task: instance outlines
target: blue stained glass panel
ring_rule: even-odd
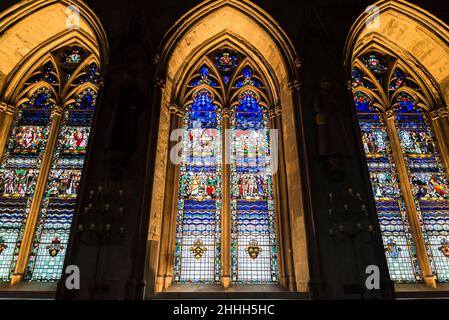
[[[431,127],[421,109],[417,108],[413,99],[408,94],[402,93],[398,97],[400,107],[397,111],[397,120],[398,134],[404,156],[407,163],[409,177],[423,231],[424,240],[428,249],[429,260],[439,282],[449,282],[449,256],[445,250],[447,242],[449,242],[449,185],[443,165],[440,160],[438,147],[435,141]]]
[[[179,183],[177,224],[176,231],[174,283],[215,283],[221,281],[221,256],[220,252],[221,230],[221,116],[209,91],[204,89],[195,94],[193,103],[187,107],[184,118],[184,127],[183,144]]]
[[[266,112],[260,106],[256,95],[251,91],[245,91],[240,97],[239,103],[235,108],[231,123],[232,132],[231,145],[232,154],[231,162],[231,280],[235,283],[246,283],[257,284],[278,282],[277,255],[272,178],[271,163],[269,126]]]
[[[39,216],[25,279],[32,281],[57,281],[61,277],[73,217],[76,207],[76,202],[91,126],[96,100],[96,92],[92,89],[85,89],[80,95],[75,98],[75,103],[69,106],[64,112],[47,184]]]
[[[411,283],[422,281],[421,277],[409,225],[404,201],[401,195],[400,185],[392,155],[389,139],[382,115],[375,109],[367,96],[360,92],[355,94],[358,120],[362,136],[362,141],[367,161],[382,236],[390,277],[395,282]]]
[[[237,82],[236,85],[237,88],[240,88],[246,85],[250,85],[259,88],[261,87],[261,85],[258,81],[253,78],[253,73],[252,69],[248,66],[247,66],[245,67],[244,67],[242,72],[243,78],[242,80]]]
[[[51,126],[51,121],[49,114],[53,106],[50,100],[51,95],[47,88],[37,89],[28,102],[20,106],[13,122],[5,151],[0,162],[0,281],[9,281],[15,267],[33,195],[40,169],[41,162],[45,149],[49,131]]]

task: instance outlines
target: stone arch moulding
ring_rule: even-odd
[[[439,85],[435,79],[416,58],[388,39],[372,33],[367,40],[363,42],[363,45],[359,46],[353,54],[353,57],[359,57],[371,51],[377,51],[398,58],[398,66],[405,70],[410,74],[414,75],[418,84],[422,88],[425,99],[428,103],[424,108],[429,111],[433,109],[438,109],[438,107],[444,105],[441,92]],[[388,104],[385,100],[384,104]]]
[[[176,106],[177,94],[184,79],[190,69],[201,56],[210,51],[224,45],[236,48],[254,60],[268,77],[268,86],[273,93],[274,103],[283,109],[281,120],[282,131],[279,135],[284,146],[283,155],[279,158],[285,162],[285,177],[281,183],[287,192],[282,200],[291,230],[293,273],[289,290],[300,292],[307,292],[309,277],[309,265],[307,251],[306,231],[304,218],[307,199],[304,195],[309,183],[300,178],[308,175],[307,164],[304,159],[305,155],[297,156],[305,151],[298,147],[305,144],[298,143],[298,126],[295,113],[299,112],[298,83],[298,71],[300,64],[292,44],[286,35],[272,18],[261,9],[249,1],[223,0],[219,1],[205,1],[180,18],[166,34],[154,62],[158,64],[155,84],[160,88],[154,107],[160,109],[157,149],[150,208],[150,224],[148,236],[149,252],[146,269],[147,291],[148,297],[169,287],[166,282],[157,280],[161,242],[165,241],[161,233],[164,217],[164,203],[173,196],[164,188],[169,175],[168,164],[169,160],[171,109]]]
[[[109,49],[106,34],[97,16],[83,1],[75,0],[35,0],[31,1],[22,1],[11,7],[0,14],[0,41],[3,45],[0,49],[0,92],[4,103],[12,103],[14,90],[22,79],[27,70],[46,54],[63,46],[81,44],[94,53],[101,66],[107,65],[107,58]],[[79,28],[67,28],[68,6],[75,6],[79,9],[80,19]]]
[[[383,51],[392,53],[415,70],[419,70],[417,75],[425,82],[425,86],[432,92],[437,108],[446,105],[449,100],[449,70],[445,65],[449,58],[449,26],[428,12],[404,0],[393,1],[389,0],[382,0],[373,5],[378,8],[379,22],[377,26],[370,26],[367,22],[370,18],[371,12],[366,12],[359,17],[352,27],[346,42],[344,52],[347,74],[350,74],[353,59],[370,46],[379,46]]]

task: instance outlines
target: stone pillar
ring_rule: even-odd
[[[276,199],[277,217],[278,222],[276,226],[277,232],[277,240],[279,251],[279,261],[280,259],[279,270],[281,285],[287,288],[291,291],[296,291],[296,280],[294,268],[291,231],[292,233],[290,214],[287,195],[287,182],[284,152],[284,148],[282,136],[280,136],[277,142],[278,144],[278,171],[276,175],[273,174],[273,183],[276,187],[276,191],[277,195]],[[275,109],[272,115],[271,128],[277,129],[279,133],[282,133],[282,122],[280,108],[276,111]]]
[[[158,236],[160,244],[159,249],[159,260],[157,270],[158,268],[155,291],[160,292],[167,288],[171,285],[173,274],[169,272],[168,266],[169,254],[169,245],[171,242],[171,227],[173,199],[170,195],[174,195],[175,183],[174,176],[176,169],[174,165],[170,159],[167,159],[167,164],[166,181],[167,181],[165,189],[166,196],[164,200],[164,206],[162,216],[162,230]],[[177,113],[178,107],[174,105],[170,109],[170,134],[178,125],[178,118]],[[169,144],[170,148],[173,144],[172,140]]]
[[[180,174],[179,167],[177,168],[170,158],[170,151],[173,143],[178,143],[177,141],[175,142],[171,142],[167,161],[168,165],[166,180],[166,194],[165,199],[166,203],[164,206],[164,221],[167,221],[167,225],[162,227],[164,228],[160,238],[165,245],[166,254],[165,259],[164,289],[166,289],[172,284],[174,275],[174,258],[176,246],[177,211],[178,200],[177,196],[179,191],[179,176]],[[171,118],[170,135],[173,129],[174,130],[180,127],[180,123],[182,120],[183,113],[178,106],[172,106],[171,111],[172,115]]]
[[[14,117],[14,107],[6,104],[7,103],[0,103],[0,158],[3,156],[4,150],[6,146],[8,138],[9,138],[9,134]]]

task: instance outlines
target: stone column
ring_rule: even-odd
[[[294,269],[291,232],[292,232],[289,206],[288,201],[287,181],[285,163],[283,139],[282,138],[282,122],[280,108],[273,110],[271,122],[271,128],[277,129],[279,133],[278,146],[278,169],[277,174],[273,174],[273,185],[275,185],[277,203],[276,204],[277,213],[276,217],[278,221],[276,225],[277,233],[276,232],[279,260],[279,272],[281,285],[287,288],[291,291],[296,291],[296,279]]]
[[[174,178],[177,174],[179,177],[179,171],[170,159],[170,151],[174,144],[179,143],[176,141],[170,141],[169,146],[167,163],[166,182],[164,204],[162,219],[162,229],[158,237],[160,242],[158,270],[155,291],[160,292],[169,287],[173,280],[173,267],[173,263],[170,263],[173,258],[174,247],[173,249],[176,234],[173,234],[173,228],[176,233],[176,209],[177,203],[176,199],[178,179]],[[179,126],[179,118],[183,114],[175,104],[170,107],[170,129],[169,134]]]
[[[0,103],[0,158],[3,156],[4,150],[6,146],[8,138],[9,138],[9,134],[14,117],[14,107],[6,104],[7,103]]]

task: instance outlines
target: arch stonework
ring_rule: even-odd
[[[416,70],[421,70],[419,75],[427,80],[426,86],[441,97],[442,102],[446,105],[449,100],[449,70],[446,63],[449,59],[449,26],[428,12],[404,0],[393,1],[389,0],[383,0],[374,4],[378,9],[379,23],[373,27],[367,26],[367,22],[370,18],[371,12],[366,12],[359,17],[350,31],[345,47],[345,62],[348,69],[350,69],[354,58],[368,46],[377,43],[386,48],[390,48],[400,59],[409,64]]]
[[[0,41],[2,45],[0,49],[0,151],[2,150],[7,138],[13,114],[19,102],[17,96],[20,92],[21,85],[31,71],[47,54],[64,46],[71,45],[81,45],[91,51],[101,66],[106,65],[109,49],[106,34],[97,16],[84,2],[77,0],[54,0],[48,1],[38,0],[22,1],[4,11],[0,15]],[[79,11],[79,28],[67,28],[68,6],[75,6]]]
[[[44,55],[53,50],[66,45],[81,43],[96,55],[101,65],[106,65],[109,48],[105,32],[94,12],[81,1],[75,0],[55,0],[49,1],[36,0],[32,1],[22,1],[0,14],[0,41],[3,45],[0,49],[0,91],[3,100],[11,100],[12,91],[17,86],[24,73]],[[79,28],[67,28],[68,6],[77,6],[80,15]]]
[[[161,87],[161,104],[158,138],[151,205],[151,218],[148,238],[151,248],[151,256],[147,266],[149,274],[158,275],[159,246],[166,236],[161,234],[165,199],[173,196],[164,189],[167,172],[170,139],[170,108],[176,105],[176,96],[179,91],[182,81],[192,66],[202,55],[224,44],[237,48],[246,54],[259,65],[268,79],[268,87],[273,92],[275,104],[282,109],[282,131],[279,136],[283,139],[284,153],[280,158],[285,160],[286,182],[287,193],[281,201],[288,203],[288,213],[291,230],[294,274],[291,280],[295,282],[288,287],[291,291],[293,286],[300,292],[306,292],[309,278],[306,240],[300,168],[298,157],[298,145],[294,113],[299,112],[295,92],[298,88],[297,73],[300,65],[292,45],[278,25],[263,11],[248,1],[229,1],[204,2],[179,19],[166,35],[158,57],[159,71],[156,81]],[[147,279],[150,284],[156,281],[155,292],[163,291],[163,280]]]

